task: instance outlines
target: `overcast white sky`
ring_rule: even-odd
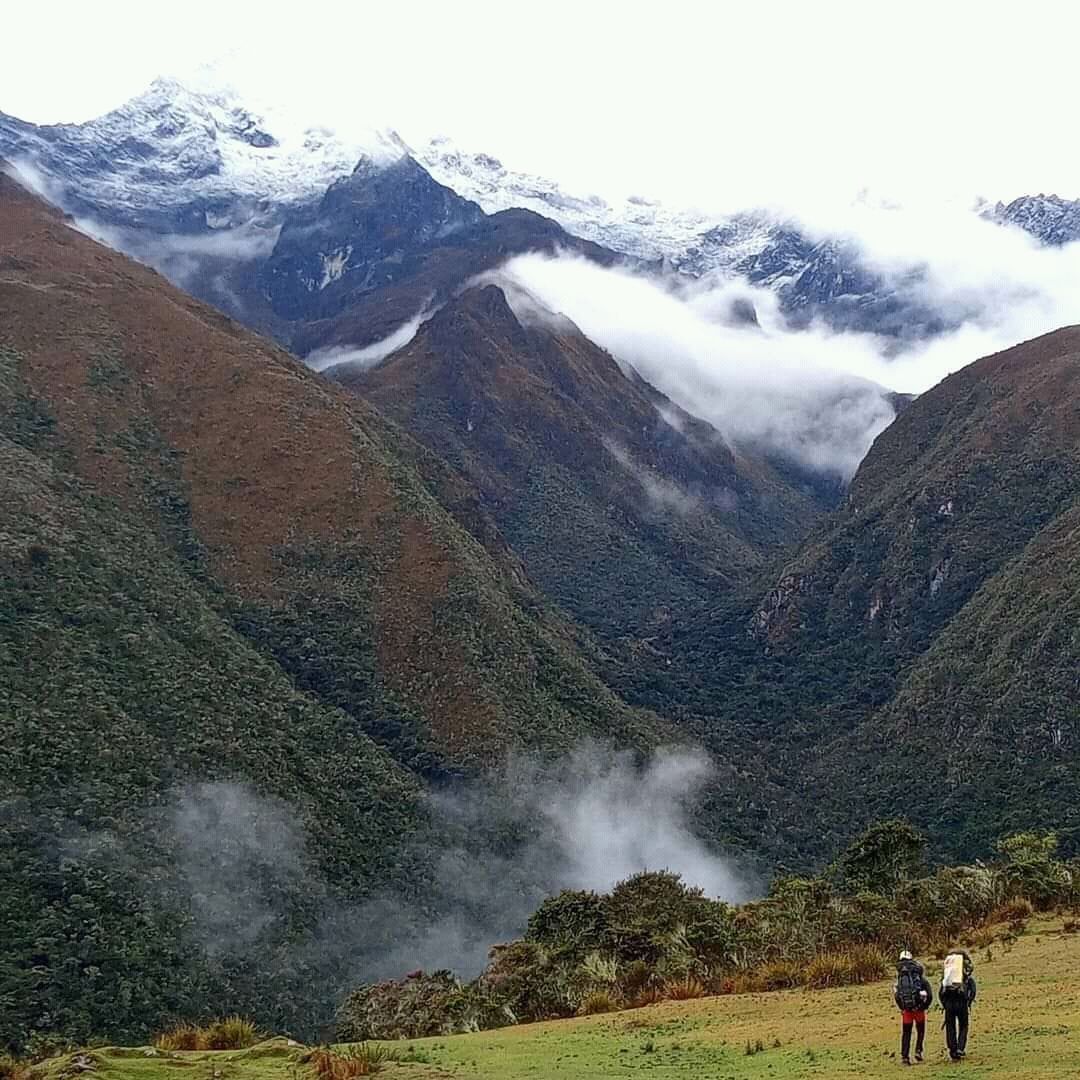
[[[1080,197],[1080,144],[1075,137],[1075,53],[1080,17],[1069,3],[849,3],[837,1],[743,4],[561,2],[322,3],[288,4],[187,0],[174,4],[83,2],[18,4],[5,11],[0,110],[39,122],[85,119],[127,99],[159,73],[180,74],[213,60],[236,82],[286,97],[297,110],[331,126],[387,124],[412,141],[441,131],[468,148],[496,153],[510,166],[557,175],[567,187],[613,195],[640,194],[719,208],[774,201],[790,204],[851,196],[862,188],[907,200],[995,198],[1038,190]]]

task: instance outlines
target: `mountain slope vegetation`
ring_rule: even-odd
[[[88,241],[26,199],[5,199],[5,257],[16,266],[6,283],[2,325],[29,392],[53,418],[55,436],[69,457],[71,470],[144,524],[226,590],[236,605],[238,625],[267,648],[302,648],[317,656],[354,655],[348,678],[358,715],[363,695],[397,697],[451,759],[496,753],[508,743],[564,739],[591,697],[598,727],[624,732],[651,722],[628,711],[589,677],[554,619],[550,624],[506,548],[484,548],[443,509],[437,496],[469,502],[451,476],[401,440],[373,410],[322,381],[291,358],[163,283],[156,275]],[[334,686],[333,691],[347,703],[349,690]],[[485,734],[473,742],[469,725]]]
[[[793,806],[813,800],[815,836],[832,837],[884,810],[904,812],[930,829],[937,849],[964,852],[1011,828],[1034,824],[1075,829],[1080,806],[1075,767],[1080,716],[1074,689],[1080,656],[1072,615],[1076,603],[1077,513],[1080,488],[1080,329],[1068,328],[975,362],[915,400],[880,437],[856,474],[844,503],[774,578],[772,587],[749,608],[731,604],[683,631],[672,652],[687,662],[686,679],[709,664],[716,680],[685,691],[701,712],[720,718],[735,716],[743,737],[760,740],[779,782],[797,792]]]
[[[659,718],[627,707],[595,677],[575,650],[573,630],[544,604],[459,479],[366,406],[161,278],[72,230],[61,217],[0,176],[0,776],[3,782],[0,996],[4,1041],[52,1031],[134,1037],[171,1012],[223,999],[309,1029],[327,1014],[349,950],[294,952],[334,924],[335,912],[383,887],[422,897],[431,879],[410,844],[429,827],[421,779],[440,779],[499,761],[510,747],[560,749],[587,735],[645,748],[666,735]],[[473,522],[476,540],[439,500]]]
[[[770,554],[806,532],[822,510],[817,501],[780,477],[763,461],[732,452],[713,427],[689,415],[589,341],[569,321],[550,314],[520,322],[498,285],[467,290],[422,325],[413,341],[369,372],[346,364],[330,374],[375,405],[468,478],[533,581],[610,646],[622,648],[627,662],[666,624],[700,608],[709,595],[727,591],[748,580]]]

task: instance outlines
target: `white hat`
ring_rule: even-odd
[[[912,953],[908,950],[905,949],[900,952],[899,957],[900,960],[909,960],[913,959]]]

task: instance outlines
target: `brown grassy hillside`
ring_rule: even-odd
[[[19,371],[35,400],[50,414],[73,472],[195,561],[227,589],[246,635],[274,655],[311,691],[358,713],[374,695],[394,698],[430,733],[435,749],[453,761],[492,756],[510,744],[559,742],[589,730],[636,740],[650,726],[601,688],[576,658],[557,624],[545,625],[524,609],[537,606],[514,561],[491,539],[494,558],[442,508],[437,496],[468,502],[457,482],[415,450],[400,455],[401,441],[371,409],[313,375],[288,355],[166,284],[158,275],[95,244],[6,180],[0,210],[0,337],[19,357]],[[369,671],[354,670],[368,653]]]

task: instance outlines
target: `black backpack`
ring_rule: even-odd
[[[924,1007],[924,1000],[920,994],[921,986],[921,979],[918,971],[913,965],[906,965],[898,971],[896,995],[901,1008],[906,1011],[921,1011]]]

